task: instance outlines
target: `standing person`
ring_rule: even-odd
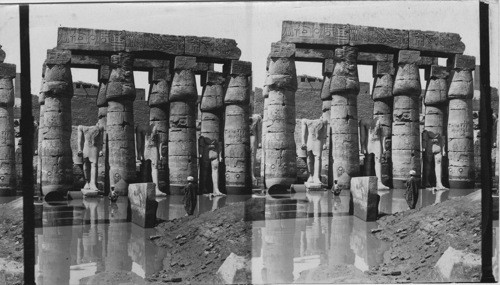
[[[186,216],[195,214],[194,213],[194,211],[196,207],[197,201],[197,191],[196,186],[194,182],[194,178],[192,176],[188,176],[187,179],[188,184],[184,187],[184,197],[183,199],[184,207],[186,211]]]
[[[414,170],[410,170],[410,177],[406,183],[406,187],[407,189],[405,194],[405,198],[410,209],[414,209],[417,203],[418,199],[418,184],[416,176],[416,171]]]

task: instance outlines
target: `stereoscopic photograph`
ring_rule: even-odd
[[[35,2],[0,3],[0,284],[92,284],[285,284],[498,282],[498,112],[500,11],[498,1],[368,1],[110,2]]]

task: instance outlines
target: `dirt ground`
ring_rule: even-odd
[[[22,203],[22,197],[11,202],[0,205],[0,284],[23,284],[23,226]]]

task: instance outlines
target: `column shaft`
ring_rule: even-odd
[[[13,78],[15,78],[16,72],[16,66],[12,64],[3,63],[0,60],[0,196],[10,196],[16,194],[16,186],[17,176],[15,163],[16,159],[15,152],[14,123],[14,116],[13,112],[14,100],[14,93]]]

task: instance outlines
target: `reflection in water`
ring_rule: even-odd
[[[148,275],[159,271],[163,265],[162,261],[167,251],[163,248],[158,248],[148,238],[155,233],[154,229],[144,229],[128,222],[128,198],[120,197],[116,203],[110,203],[107,198],[87,198],[83,200],[73,200],[66,204],[50,205],[43,203],[43,227],[36,229],[37,247],[35,253],[37,257],[36,271],[37,275],[37,284],[55,285],[62,284],[102,284],[103,280],[109,280],[109,275],[119,271],[125,271],[132,272],[132,276],[128,280],[132,284]]]
[[[322,265],[353,264],[361,270],[367,270],[371,266],[378,265],[383,259],[383,253],[388,249],[389,244],[378,240],[371,234],[370,230],[377,227],[376,222],[368,223],[349,215],[349,196],[334,196],[328,192],[311,192],[301,196],[285,197],[280,199],[276,198],[266,197],[265,203],[265,223],[257,221],[253,222],[253,231],[252,282],[257,284],[268,283],[292,283],[301,275],[306,276],[302,280],[309,280],[309,276],[314,273],[310,270]],[[262,239],[262,245],[258,242],[260,235]],[[309,214],[304,216],[301,211]]]

